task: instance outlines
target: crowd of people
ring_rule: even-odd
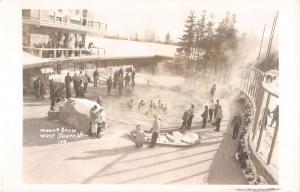
[[[73,40],[73,38],[70,38],[68,41],[67,38],[63,39],[63,38],[60,40],[54,40],[56,39],[48,40],[46,44],[46,42],[34,43],[33,46],[34,48],[57,49],[85,49],[85,46],[83,41]],[[71,50],[56,50],[55,54],[57,58],[58,57],[62,57],[63,56],[67,57],[74,56],[78,56],[81,54],[89,54],[89,52],[87,51]],[[42,52],[42,57],[49,58],[54,57],[54,50],[48,50]],[[95,47],[92,41],[88,45],[88,49],[95,48]]]

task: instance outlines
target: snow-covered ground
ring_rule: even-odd
[[[88,87],[87,99],[95,100],[99,95],[103,95],[104,107],[108,118],[109,126],[103,138],[99,139],[84,139],[57,145],[57,141],[44,140],[39,137],[41,128],[55,128],[63,126],[58,122],[49,121],[45,119],[49,106],[50,100],[37,101],[32,98],[24,98],[24,115],[23,119],[24,125],[23,131],[24,135],[23,166],[23,177],[25,183],[86,183],[103,184],[107,183],[150,184],[247,184],[239,169],[239,165],[234,160],[234,155],[237,149],[237,141],[231,139],[232,133],[231,127],[227,126],[230,119],[230,112],[233,106],[230,102],[229,93],[221,85],[217,85],[216,97],[221,99],[224,112],[224,118],[221,124],[221,132],[215,132],[214,127],[209,122],[206,128],[199,128],[202,124],[200,116],[209,97],[208,86],[191,86],[183,84],[183,78],[171,76],[169,77],[151,76],[144,74],[137,74],[137,81],[149,80],[151,85],[137,85],[131,95],[120,97],[115,95],[118,92],[114,89],[110,97],[106,96],[105,87],[96,88]],[[137,150],[125,134],[134,129],[136,124],[141,124],[143,129],[149,129],[152,121],[152,116],[145,113],[146,108],[139,111],[136,104],[140,99],[144,99],[148,104],[151,99],[157,103],[160,98],[163,103],[167,103],[168,107],[167,112],[157,111],[162,117],[162,129],[171,126],[179,127],[182,122],[182,114],[192,102],[196,107],[195,118],[193,122],[194,130],[200,134],[202,139],[199,145],[189,148],[179,148],[159,146],[153,149],[147,147]],[[126,102],[133,98],[135,104],[132,110],[128,109]],[[169,81],[169,86],[163,86]]]

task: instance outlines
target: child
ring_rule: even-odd
[[[144,132],[140,127],[141,127],[141,125],[137,125],[136,128],[136,130],[135,130],[131,133],[135,134],[135,142],[136,148],[140,148],[143,147],[143,142],[144,144],[146,134]]]

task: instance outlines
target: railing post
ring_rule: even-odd
[[[42,57],[43,50],[41,49],[39,49],[39,57],[43,58]]]
[[[263,116],[262,123],[260,131],[260,133],[257,143],[256,151],[257,153],[260,147],[261,142],[263,133],[264,128],[265,129],[264,125],[267,117],[267,109],[269,104],[270,98],[270,94],[268,91],[268,95],[267,99]],[[267,126],[267,121],[266,124]]]
[[[272,140],[272,142],[269,154],[268,156],[267,165],[269,165],[271,161],[273,152],[274,150],[274,148],[276,140],[279,127],[279,119],[277,119],[276,124],[275,130]]]
[[[53,52],[53,58],[56,59],[56,49],[54,49]]]
[[[258,102],[257,102],[258,104],[256,106],[256,112],[253,123],[253,129],[252,127],[253,131],[252,140],[253,141],[256,135],[258,123],[257,124],[258,120],[259,116],[260,116],[262,104],[263,99],[264,91],[261,86],[260,88],[259,86],[258,95]]]

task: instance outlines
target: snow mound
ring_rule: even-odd
[[[102,108],[96,102],[85,99],[72,99],[74,98],[70,99],[66,102],[65,103],[60,113],[60,115],[59,119],[62,123],[67,125],[71,127],[72,129],[76,129],[78,131],[83,131],[83,133],[87,134],[89,133],[90,125],[90,117],[89,113],[91,108],[95,105],[97,105],[97,108]]]

